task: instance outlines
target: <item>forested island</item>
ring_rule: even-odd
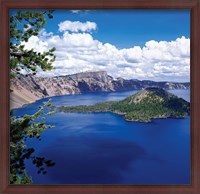
[[[112,112],[118,114],[122,114],[127,121],[150,122],[151,122],[151,119],[158,118],[170,118],[168,117],[177,118],[184,118],[190,114],[190,103],[181,98],[178,97],[168,92],[161,88],[157,87],[149,87],[145,89],[120,101],[104,102],[98,103],[94,105],[87,106],[85,105],[66,107],[62,106],[60,107],[56,107],[56,110],[60,112]]]

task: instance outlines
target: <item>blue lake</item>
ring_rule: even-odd
[[[34,184],[190,184],[190,117],[182,119],[156,119],[149,123],[128,122],[123,119],[123,116],[110,113],[57,113],[46,118],[48,124],[56,125],[54,129],[48,129],[41,134],[42,141],[35,140],[31,139],[27,141],[27,146],[34,147],[38,156],[43,156],[54,161],[56,165],[47,169],[47,175],[37,174],[37,170],[28,160],[26,169],[28,174],[32,177]],[[68,106],[84,104],[84,105],[95,104],[95,102],[120,100],[138,91],[124,91],[122,92],[117,92],[62,96],[52,97],[53,105],[58,106]],[[47,101],[47,99],[43,99],[33,103],[25,106],[25,107],[14,110],[14,114],[18,116],[26,114],[31,114],[38,110],[38,105],[41,105],[43,101]],[[171,90],[171,92],[188,101],[190,100],[190,90]]]

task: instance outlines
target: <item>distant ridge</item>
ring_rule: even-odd
[[[11,88],[14,92],[11,92],[11,108],[16,108],[26,103],[32,102],[38,99],[51,96],[55,96],[73,94],[78,94],[92,92],[105,92],[127,90],[140,90],[152,86],[156,87],[160,87],[164,89],[186,89],[190,88],[190,83],[184,83],[162,82],[156,82],[147,80],[141,81],[133,79],[128,80],[121,78],[114,79],[112,76],[108,75],[106,71],[89,71],[87,72],[77,73],[75,74],[50,78],[45,77],[41,77],[30,75],[26,76],[24,75],[20,75],[16,78],[11,80]]]

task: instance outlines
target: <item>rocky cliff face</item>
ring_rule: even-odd
[[[110,76],[104,71],[97,71],[95,72],[86,72],[74,74],[72,75],[62,76],[51,78],[39,77],[31,75],[27,76],[21,75],[16,78],[11,80],[11,88],[14,92],[11,92],[11,108],[17,108],[23,104],[31,102],[44,97],[53,96],[65,95],[72,94],[77,94],[91,92],[103,92],[125,90],[142,89],[147,87],[154,86],[160,87],[164,89],[186,89],[190,87],[190,83],[177,83],[145,81],[133,80],[126,80],[122,78],[115,79]]]

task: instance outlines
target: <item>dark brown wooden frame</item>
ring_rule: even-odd
[[[166,193],[175,194],[179,193],[200,194],[200,122],[199,118],[200,80],[200,41],[199,37],[200,33],[200,21],[199,16],[200,4],[199,0],[123,0],[73,0],[34,0],[30,1],[26,0],[1,0],[1,37],[0,66],[0,117],[0,123],[1,135],[0,150],[1,154],[0,161],[1,168],[0,170],[1,174],[0,193],[61,193],[128,193]],[[191,184],[189,185],[110,185],[9,185],[8,176],[9,178],[9,81],[9,33],[9,9],[70,9],[131,9],[189,9],[191,12]]]

